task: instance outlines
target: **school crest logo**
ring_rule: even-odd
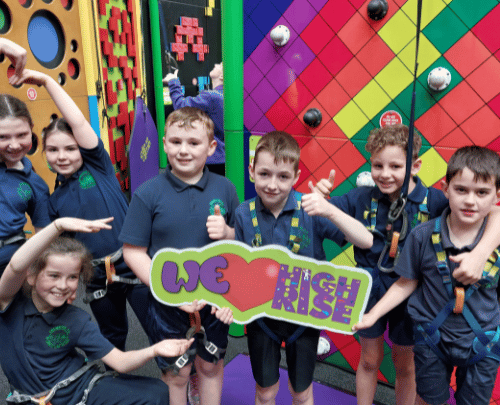
[[[80,175],[79,178],[79,182],[81,189],[89,189],[95,186],[96,184],[95,180],[91,174],[88,170],[84,170]]]
[[[45,339],[46,343],[50,348],[54,349],[58,349],[65,346],[69,343],[69,339],[70,329],[63,325],[59,325],[51,329],[48,336]]]
[[[18,187],[17,190],[18,195],[25,201],[29,201],[30,200],[33,193],[31,188],[29,184],[25,182],[21,182]]]
[[[220,199],[213,199],[210,203],[210,215],[214,215],[215,210],[215,206],[217,205],[219,206],[221,215],[223,216],[225,215],[227,211],[225,207],[224,202]]]

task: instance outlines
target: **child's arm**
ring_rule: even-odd
[[[481,279],[486,261],[491,254],[500,244],[500,215],[500,207],[494,207],[489,216],[483,236],[475,248],[469,253],[465,253],[455,256],[449,256],[450,260],[461,264],[453,272],[453,276],[456,280],[465,285],[473,284]]]
[[[235,240],[235,235],[234,228],[229,227],[226,223],[224,218],[221,214],[219,205],[215,205],[214,210],[214,215],[208,216],[206,225],[208,233],[210,238],[214,240],[228,239]]]
[[[55,239],[64,231],[73,232],[84,232],[86,233],[97,232],[102,229],[111,229],[111,225],[107,224],[114,219],[111,218],[90,221],[73,218],[59,218],[33,236],[24,244],[18,249],[11,259],[0,279],[0,309],[5,309],[21,288],[26,278],[29,267],[35,260],[51,243]]]
[[[27,61],[27,54],[26,50],[17,44],[5,38],[0,38],[0,54],[3,54],[9,58],[13,65],[15,69],[14,75],[9,78],[9,82],[11,85],[15,85],[19,84],[23,71]]]
[[[416,289],[418,284],[418,280],[409,279],[401,276],[390,288],[372,309],[368,313],[364,314],[362,320],[353,326],[351,330],[355,331],[371,327],[378,319],[393,309],[411,295]]]
[[[146,247],[138,246],[125,243],[123,245],[123,256],[124,260],[127,265],[134,273],[146,286],[150,286],[150,268],[152,260],[147,251],[149,249]]]
[[[302,196],[302,207],[307,214],[311,216],[319,215],[325,217],[335,224],[344,235],[346,240],[356,246],[362,249],[370,249],[373,244],[373,236],[362,223],[344,212],[337,207],[330,203],[319,193],[312,192],[312,193]]]
[[[185,339],[166,339],[156,344],[143,349],[124,352],[116,348],[112,349],[107,355],[102,358],[102,361],[107,365],[120,373],[127,373],[140,367],[150,360],[157,356],[168,357],[176,357],[182,355],[189,347],[194,342],[194,337],[189,340]]]
[[[88,149],[92,149],[98,145],[98,138],[90,124],[73,100],[59,84],[51,77],[46,74],[34,70],[24,69],[22,76],[23,82],[34,84],[40,86],[44,86],[61,113],[63,118],[67,121],[71,128],[76,141],[81,148]]]

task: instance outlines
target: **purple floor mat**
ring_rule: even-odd
[[[224,380],[221,405],[254,405],[255,389],[255,382],[252,375],[249,357],[245,355],[240,354],[224,367]],[[314,382],[313,387],[315,405],[356,405],[356,397],[327,386]],[[286,370],[280,368],[280,388],[276,400],[277,405],[291,404],[292,399],[288,389],[288,375]]]

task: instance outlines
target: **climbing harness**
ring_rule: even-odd
[[[100,364],[99,360],[87,363],[69,377],[59,382],[49,390],[33,395],[24,394],[13,388],[11,393],[6,400],[8,404],[28,404],[51,405],[50,401],[59,389],[65,388],[85,374],[89,370],[92,368],[100,369]],[[77,405],[85,405],[87,401],[88,395],[95,385],[97,381],[106,376],[115,376],[119,374],[114,371],[109,371],[105,372],[97,372],[90,381],[80,401]]]
[[[365,212],[364,217],[368,222],[367,228],[371,233],[378,234],[387,240],[377,262],[377,266],[380,271],[387,273],[392,272],[395,263],[399,257],[400,251],[399,243],[405,239],[409,230],[408,213],[403,210],[398,216],[402,216],[402,226],[400,232],[394,232],[390,239],[390,243],[388,243],[389,238],[383,235],[384,234],[376,229],[376,220],[378,209],[378,200],[372,196],[370,210]],[[430,214],[428,208],[428,190],[426,190],[426,194],[419,206],[419,210],[417,216],[417,221],[414,225],[428,221]],[[394,263],[392,267],[387,267],[383,265],[385,258],[389,250],[389,257],[394,258]],[[389,219],[393,218],[393,215],[389,209]],[[391,226],[392,226],[397,218],[392,221]]]
[[[18,233],[5,239],[0,240],[0,248],[3,248],[4,246],[12,244],[17,242],[22,241],[24,242],[26,239],[24,232],[20,232]]]
[[[300,243],[302,240],[297,236],[298,232],[299,220],[301,208],[301,198],[302,194],[298,193],[295,193],[295,206],[294,213],[291,220],[290,234],[288,244],[288,249],[294,253],[298,253],[300,249]],[[252,242],[252,247],[258,247],[262,246],[262,236],[260,228],[258,224],[257,216],[255,206],[255,197],[249,201],[250,212],[255,236]],[[263,318],[258,318],[256,321],[263,331],[272,339],[281,345],[281,340],[265,323]],[[303,326],[298,326],[294,333],[285,340],[285,344],[291,344],[307,329]]]
[[[220,358],[221,354],[225,353],[226,349],[222,349],[217,347],[213,342],[208,341],[204,327],[201,324],[201,317],[199,311],[193,313],[189,313],[190,327],[186,334],[186,339],[190,339],[194,336],[200,334],[203,336],[203,344],[208,353],[209,353],[215,357],[214,362],[215,364]],[[182,355],[178,357],[173,366],[173,372],[177,375],[181,369],[188,363],[190,357],[196,355],[197,350],[196,347],[191,347]]]
[[[476,353],[462,364],[466,366],[477,362],[485,357],[491,357],[499,359],[500,353],[500,347],[498,343],[500,336],[500,327],[495,331],[484,332],[467,305],[467,300],[480,288],[493,288],[498,284],[500,261],[500,253],[497,248],[489,258],[485,266],[482,279],[467,288],[454,286],[447,255],[442,247],[441,238],[441,218],[437,218],[432,235],[432,241],[436,256],[438,270],[442,278],[449,300],[433,321],[429,323],[421,323],[416,325],[417,335],[417,342],[424,341],[436,354],[439,358],[446,362],[447,360],[437,345],[440,340],[439,328],[452,313],[462,314],[476,336],[473,342],[473,348]]]
[[[110,255],[102,258],[92,260],[91,263],[93,267],[96,267],[103,263],[105,264],[106,274],[106,281],[104,289],[97,290],[91,293],[87,293],[85,297],[83,298],[83,302],[87,304],[93,301],[93,300],[102,298],[106,295],[107,291],[107,286],[115,282],[128,284],[133,285],[137,285],[142,283],[138,278],[132,279],[123,277],[116,275],[116,272],[114,264],[116,262],[123,256],[123,249],[121,248],[117,250],[117,251]]]

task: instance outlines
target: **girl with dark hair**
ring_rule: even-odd
[[[139,281],[123,261],[121,245],[118,238],[128,206],[128,202],[115,175],[115,169],[102,142],[73,100],[53,78],[46,74],[37,71],[25,69],[22,74],[21,81],[45,87],[63,116],[52,121],[50,125],[43,130],[42,139],[43,149],[51,169],[56,172],[58,185],[49,200],[49,213],[51,220],[62,217],[71,216],[89,220],[114,216],[114,229],[107,229],[97,234],[78,234],[74,236],[87,246],[93,255],[94,277],[88,285],[84,302],[89,303],[103,335],[119,349],[124,350],[128,329],[126,301],[128,301],[142,325],[146,327],[148,288]]]

